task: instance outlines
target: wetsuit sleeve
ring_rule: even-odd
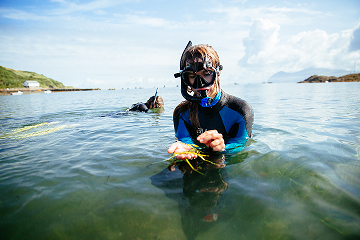
[[[173,121],[174,123],[175,135],[178,141],[180,141],[186,144],[194,144],[193,140],[187,127],[185,126],[190,124],[190,119],[188,111],[176,115],[174,114]]]
[[[252,129],[254,116],[252,106],[245,101],[241,99],[231,96],[229,100],[228,105],[221,110],[221,116],[227,129],[229,139],[226,142],[226,150],[234,149],[236,148],[243,147],[249,137],[250,138],[252,135]]]

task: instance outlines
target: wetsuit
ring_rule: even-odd
[[[137,111],[144,112],[148,112],[148,108],[145,103],[138,103],[133,105],[129,108],[128,112],[129,111]]]
[[[134,104],[129,108],[125,111],[121,111],[108,113],[106,114],[100,115],[100,117],[105,117],[109,116],[114,117],[118,117],[126,115],[130,114],[129,113],[129,111],[135,111],[144,112],[148,112],[149,109],[148,108],[145,103],[136,103],[138,104]]]
[[[206,108],[198,105],[198,114],[200,125],[200,129],[196,129],[192,126],[190,117],[189,110],[179,113],[179,110],[175,110],[173,119],[176,136],[179,141],[189,144],[195,143],[200,144],[194,141],[200,134],[208,130],[216,130],[223,135],[226,146],[226,150],[233,149],[244,144],[248,138],[252,136],[252,128],[254,117],[252,106],[245,101],[222,91],[221,97],[219,101],[215,106]]]

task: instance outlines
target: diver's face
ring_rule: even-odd
[[[203,69],[195,73],[191,72],[186,73],[186,77],[191,85],[193,86],[195,81],[196,76],[201,76],[209,85],[213,80],[213,75],[216,74],[215,71],[211,70],[207,70]]]
[[[211,69],[204,69],[195,73],[190,73],[188,76],[189,81],[191,85],[193,85],[195,80],[196,75],[200,75],[205,81],[210,83],[211,82],[213,78],[213,74],[217,74]],[[216,85],[215,83],[207,87],[197,88],[195,88],[191,87],[192,91],[194,92],[196,96],[200,96],[200,91],[206,91],[208,96],[211,96],[216,90]],[[202,60],[203,59],[198,58],[195,58],[194,61],[195,63],[200,62],[201,64]],[[193,64],[187,61],[186,64],[188,65]]]
[[[193,92],[194,92],[196,96],[200,97],[201,96],[200,91],[205,91],[207,92],[207,96],[213,97],[214,94],[212,94],[216,91],[216,87],[215,84],[212,85],[208,87],[200,88],[197,89],[191,88]]]

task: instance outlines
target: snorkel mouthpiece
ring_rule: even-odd
[[[205,90],[200,90],[199,93],[200,91],[200,95],[203,99],[204,98],[208,97],[207,91]]]
[[[213,101],[214,100],[209,97],[205,97],[203,98],[202,99],[200,103],[200,105],[204,107],[208,107],[212,105],[211,104]]]
[[[213,101],[213,99],[209,97],[208,98],[208,94],[207,90],[199,90],[200,95],[202,98],[200,104],[201,106],[205,107],[210,106]]]
[[[219,101],[221,97],[221,91],[219,91],[215,97],[216,98],[205,97],[201,99],[200,105],[203,107],[212,107],[216,105]]]

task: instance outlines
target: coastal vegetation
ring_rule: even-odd
[[[23,88],[23,84],[24,82],[29,80],[31,81],[35,81],[39,82],[41,88],[65,88],[65,86],[60,82],[56,81],[41,74],[35,73],[36,72],[22,71],[16,70],[0,66],[0,88]]]
[[[360,82],[360,73],[356,74],[350,74],[339,77],[329,76],[322,76],[314,75],[310,77],[303,81],[298,82],[301,83],[317,83],[336,82]]]

